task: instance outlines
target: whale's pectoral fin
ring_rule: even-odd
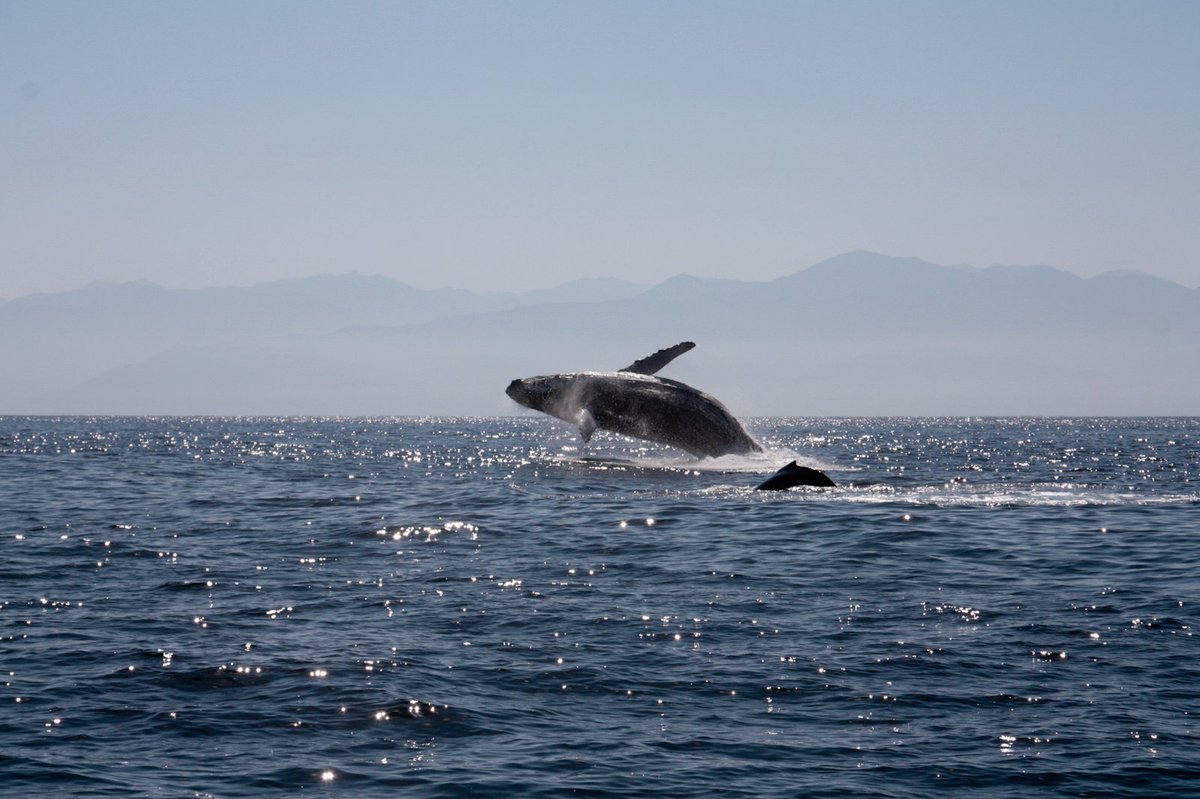
[[[695,347],[695,342],[685,341],[671,347],[662,349],[653,354],[641,359],[618,371],[649,375],[653,375],[679,356]]]
[[[585,408],[578,413],[579,423],[579,433],[584,442],[588,442],[597,428],[597,424],[593,416],[589,410]]]

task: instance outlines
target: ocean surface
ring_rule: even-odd
[[[0,417],[0,795],[17,797],[538,796],[922,797],[931,795],[980,796],[1176,797],[1200,793],[1200,418],[749,419],[765,455],[705,461],[601,433],[585,447],[572,432],[541,416],[499,419]],[[840,487],[755,493],[753,485],[790,460],[825,470]]]

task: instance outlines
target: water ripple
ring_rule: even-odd
[[[327,792],[353,796],[592,795],[852,796],[997,795],[1024,790],[1121,797],[1186,795],[1198,770],[1195,539],[1200,530],[1200,421],[1193,419],[762,419],[749,424],[769,450],[763,457],[698,460],[615,437],[598,438],[584,450],[573,433],[543,419],[7,418],[0,420],[0,706],[0,776],[19,796],[256,796]],[[837,489],[754,493],[761,476],[793,458],[831,473]]]

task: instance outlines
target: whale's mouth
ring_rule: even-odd
[[[537,392],[533,390],[528,381],[524,379],[513,379],[506,390],[506,393],[512,400],[525,407],[536,409]]]

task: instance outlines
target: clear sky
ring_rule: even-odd
[[[1200,287],[1200,2],[435,2],[77,2],[0,0],[0,298],[143,277],[168,286],[239,285],[324,272],[381,273],[423,288],[527,289],[592,275],[653,282],[678,273],[768,280],[853,248],[971,265],[1048,263],[1083,275],[1130,267]]]

